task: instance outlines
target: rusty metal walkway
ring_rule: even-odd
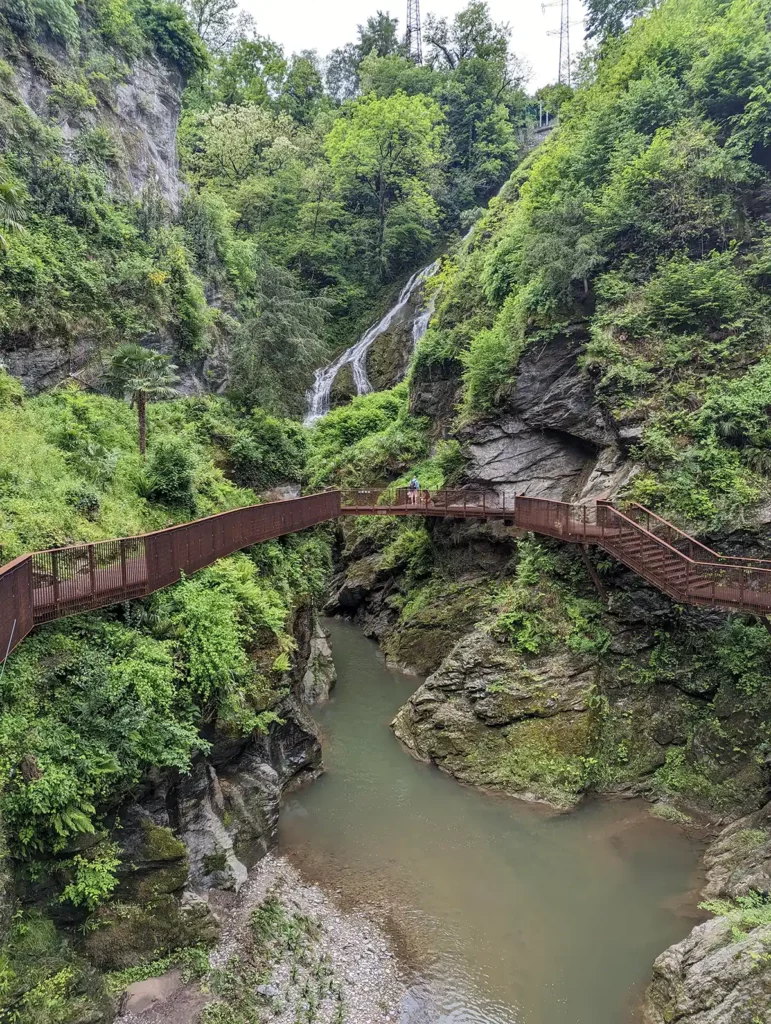
[[[238,509],[144,535],[58,548],[22,556],[0,569],[0,662],[39,623],[149,595],[233,552],[343,516],[379,515],[424,516],[502,520],[505,524],[567,542],[597,545],[678,602],[764,616],[771,611],[771,562],[757,559],[724,557],[641,506],[633,504],[620,510],[607,501],[585,506],[544,499],[459,490],[420,491],[378,490],[333,491]]]

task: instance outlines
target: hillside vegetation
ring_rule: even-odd
[[[508,31],[476,0],[452,19],[427,19],[425,65],[409,60],[395,20],[380,12],[360,26],[357,39],[330,55],[287,54],[226,6],[209,22],[201,0],[0,0],[0,356],[36,383],[28,389],[0,368],[0,536],[4,561],[29,550],[136,533],[262,500],[277,488],[404,484],[414,472],[429,489],[466,482],[475,439],[505,418],[523,361],[556,339],[570,339],[621,461],[635,465],[623,492],[702,532],[752,524],[771,491],[771,0],[668,0],[624,28],[644,4],[593,2],[592,33],[602,38],[581,58],[576,91],[554,86],[528,98]],[[334,549],[344,570],[331,607],[356,614],[392,660],[432,674],[431,701],[401,709],[398,726],[405,741],[464,780],[572,806],[588,789],[643,792],[676,816],[684,809],[720,817],[755,808],[768,788],[770,637],[760,624],[683,612],[606,561],[500,531],[373,518],[347,524],[338,551],[325,530],[266,544],[223,561],[150,598],[39,628],[8,660],[0,688],[0,806],[5,832],[9,940],[0,961],[0,1019],[26,1024],[82,1024],[113,1019],[115,990],[178,961],[193,973],[213,932],[178,928],[189,854],[170,826],[147,826],[145,851],[168,888],[129,897],[134,853],[123,850],[121,814],[158,788],[160,805],[219,749],[259,745],[261,771],[297,740],[291,690],[312,617],[298,616],[327,597]],[[356,399],[307,430],[298,424],[312,373],[381,313],[409,274],[442,252],[434,315],[403,383]],[[107,394],[111,359],[132,342],[174,360],[187,396],[150,404],[144,458],[135,408]],[[539,97],[560,114],[559,128],[528,156],[525,139]],[[439,383],[450,397],[438,412],[425,401]],[[211,877],[224,869],[220,850],[204,855]]]

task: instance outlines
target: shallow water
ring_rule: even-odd
[[[697,883],[700,850],[676,827],[649,817],[646,805],[625,801],[595,801],[568,815],[554,815],[517,801],[465,788],[433,767],[417,763],[400,746],[387,726],[399,706],[418,686],[417,680],[386,668],[376,646],[354,626],[336,621],[328,623],[339,680],[330,703],[316,711],[324,736],[325,775],[311,786],[290,795],[281,816],[281,847],[308,876],[337,891],[345,903],[373,908],[393,931],[412,970],[410,990],[402,1010],[402,1024],[482,1024],[629,1024],[638,1018],[639,1001],[657,953],[686,935],[695,921],[692,894]]]

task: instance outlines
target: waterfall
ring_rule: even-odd
[[[412,275],[403,288],[395,304],[378,323],[368,329],[358,341],[327,366],[316,370],[314,383],[308,394],[308,409],[305,419],[306,425],[310,425],[329,411],[331,389],[338,373],[343,366],[351,364],[354,382],[358,395],[367,394],[373,390],[367,375],[366,364],[368,351],[373,343],[388,330],[395,319],[407,306],[417,290],[438,271],[440,261],[436,261]],[[436,299],[433,295],[427,305],[419,309],[412,322],[412,336],[414,346],[426,332]]]

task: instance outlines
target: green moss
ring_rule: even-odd
[[[186,858],[187,850],[184,843],[167,827],[157,825],[147,819],[142,822],[145,839],[145,848],[143,852],[148,861],[168,861]]]
[[[564,713],[550,718],[533,718],[520,721],[502,730],[491,730],[463,756],[465,776],[481,785],[492,785],[518,795],[528,794],[561,807],[573,806],[589,786],[592,776],[594,744],[594,730],[591,715],[586,713],[574,715]]]
[[[85,937],[85,949],[91,961],[100,969],[108,971],[122,970],[144,963],[148,963],[190,946],[209,947],[217,939],[218,927],[206,904],[196,904],[184,909],[172,895],[160,894],[148,903],[140,905],[123,903],[115,901],[99,909],[93,923],[97,926]]]
[[[683,825],[691,823],[693,819],[686,814],[670,804],[660,802],[653,805],[650,810],[651,815],[660,819]]]
[[[114,1008],[105,988],[103,980],[88,962],[81,957],[58,931],[52,921],[38,911],[16,914],[0,960],[0,976],[2,983],[0,994],[0,1017],[23,1024],[100,1024],[113,1018]]]
[[[204,855],[203,862],[204,873],[208,875],[221,871],[224,871],[227,865],[227,859],[225,853],[221,852],[220,853]]]

